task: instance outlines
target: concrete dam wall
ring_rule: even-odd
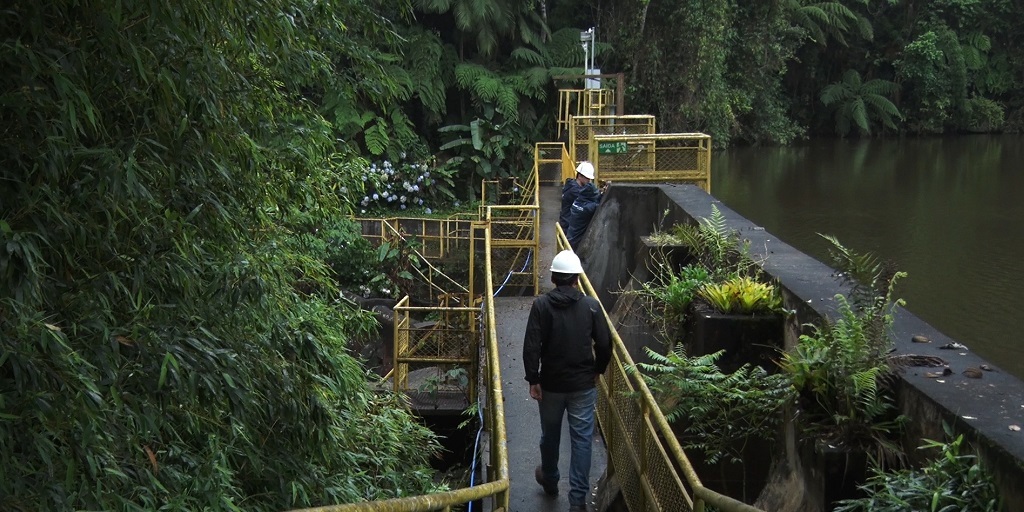
[[[697,187],[689,185],[636,185],[616,183],[609,189],[578,250],[588,274],[635,360],[644,360],[643,346],[660,349],[661,343],[652,331],[639,325],[629,295],[621,292],[650,277],[652,250],[642,238],[680,223],[695,223],[711,216],[713,204],[723,214],[729,228],[749,242],[749,254],[782,288],[785,307],[796,312],[786,318],[782,343],[787,350],[794,347],[809,323],[820,324],[822,318],[835,318],[839,306],[833,296],[850,291],[838,281],[835,269],[799,251],[739,215]],[[1024,383],[969,351],[969,341],[962,342],[966,349],[946,350],[938,348],[955,342],[902,307],[897,309],[891,333],[896,354],[912,354],[942,358],[953,372],[939,379],[925,376],[935,368],[906,367],[899,373],[895,406],[910,419],[904,426],[903,450],[913,460],[923,439],[944,440],[943,422],[950,425],[955,433],[963,434],[995,479],[1003,498],[1004,510],[1024,510],[1024,433],[1012,427],[1024,425]],[[767,510],[824,510],[827,492],[821,473],[801,450],[797,427],[791,421],[781,434],[773,455],[776,475],[757,503]],[[984,366],[992,371],[985,371],[981,378],[969,378],[960,372]],[[929,337],[932,343],[915,343],[910,340],[917,335]]]

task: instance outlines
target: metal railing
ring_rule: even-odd
[[[589,149],[589,159],[595,167],[596,177],[605,181],[628,182],[661,182],[692,183],[711,193],[711,136],[700,133],[680,133],[676,134],[631,135],[593,135]]]
[[[650,135],[655,134],[656,128],[655,116],[651,115],[581,115],[572,117],[569,126],[569,155],[576,162],[586,160],[593,160],[590,149],[594,144],[593,137],[600,135]],[[563,180],[574,176],[574,173],[568,176],[563,176]]]
[[[534,157],[534,164],[540,185],[555,185],[560,186],[567,178],[574,177],[575,169],[575,164],[563,142],[541,142],[535,144]]]
[[[522,189],[509,196],[503,195],[501,183],[491,182],[496,198],[511,197],[510,204],[482,206],[476,219],[453,218],[445,219],[400,218],[359,219],[364,237],[378,245],[388,242],[408,243],[413,236],[417,241],[415,252],[427,264],[427,272],[419,274],[419,280],[427,285],[432,300],[438,299],[438,306],[413,307],[407,295],[394,308],[394,366],[384,379],[391,379],[393,389],[409,396],[414,407],[458,400],[454,405],[478,403],[482,414],[482,420],[489,444],[485,483],[447,492],[387,500],[335,505],[306,509],[302,512],[352,512],[375,511],[404,512],[450,511],[454,507],[489,499],[489,511],[502,512],[508,510],[510,485],[499,351],[493,298],[497,294],[495,281],[503,286],[531,286],[535,295],[538,290],[539,215],[538,166],[536,161],[531,174],[522,185],[513,179],[510,186]],[[453,258],[466,258],[469,271],[468,287],[457,282],[432,264]],[[475,296],[473,271],[478,244],[482,244],[484,274],[481,307],[468,307]],[[450,369],[465,368],[468,383],[451,379]],[[413,322],[413,315],[432,319],[425,322]],[[500,262],[497,267],[494,263],[496,253]],[[488,190],[488,182],[483,182],[483,190]]]
[[[430,405],[436,408],[443,404],[449,409],[464,409],[477,400],[478,339],[480,335],[478,317],[480,310],[474,307],[453,307],[443,301],[439,306],[414,307],[409,305],[409,296],[405,296],[394,308],[393,332],[394,336],[394,366],[391,376],[394,391],[407,394],[414,409]],[[413,314],[433,319],[426,322],[413,322]],[[458,371],[466,372],[465,380],[458,378]]]
[[[612,361],[599,383],[598,418],[613,470],[617,475],[626,504],[631,511],[704,511],[706,504],[711,504],[721,512],[762,512],[756,508],[707,488],[703,486],[649,388],[639,372],[626,370],[635,367],[634,362],[602,304],[602,309],[611,332],[612,340]],[[597,292],[584,272],[580,277],[580,287],[586,294],[599,300]],[[562,228],[556,224],[556,243],[559,251],[570,247]]]
[[[563,127],[571,130],[572,118],[578,116],[596,116],[609,114],[612,106],[616,105],[618,94],[615,90],[604,88],[588,89],[559,89],[559,96],[558,115],[556,124],[557,136],[561,137]]]
[[[419,260],[419,264],[409,265],[408,270],[413,277],[414,289],[408,291],[419,299],[433,303],[455,296],[472,297],[471,290],[458,279],[438,267],[447,265],[469,274],[465,282],[474,283],[474,270],[466,254],[470,252],[470,233],[472,221],[461,219],[438,219],[393,217],[389,218],[361,218],[356,220],[361,223],[363,236],[377,246],[386,243],[395,243],[412,250]],[[411,244],[411,238],[417,242]],[[461,305],[468,305],[467,300]]]
[[[410,512],[449,511],[454,507],[481,500],[490,500],[490,511],[499,512],[508,511],[510,485],[502,383],[500,369],[499,351],[493,300],[494,288],[491,279],[485,279],[482,309],[482,325],[477,324],[475,319],[480,310],[460,307],[449,308],[442,314],[455,315],[464,314],[474,326],[483,327],[475,332],[479,335],[480,359],[485,362],[480,367],[482,387],[481,393],[472,393],[481,405],[484,428],[488,435],[489,444],[485,483],[441,493],[378,501],[333,505],[304,509],[300,512],[366,512],[371,511]],[[429,326],[413,327],[409,316],[401,316],[400,311],[410,312],[421,308],[407,307],[407,298],[395,310],[396,355],[402,353],[404,347],[435,346],[430,340],[434,334]],[[484,268],[488,276],[492,275],[490,252],[490,227],[485,223],[478,228],[483,230]],[[461,350],[457,357],[440,356],[431,364],[442,364],[453,361],[472,364]],[[420,352],[420,356],[406,358],[407,363],[429,359]],[[408,333],[407,339],[399,342],[398,337]],[[424,332],[423,336],[412,334],[417,331]],[[396,376],[394,381],[407,380]],[[476,346],[468,344],[475,352]],[[401,342],[403,349],[397,348]]]

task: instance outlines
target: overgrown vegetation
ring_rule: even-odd
[[[653,362],[637,364],[667,419],[682,426],[680,440],[684,448],[701,450],[710,464],[722,460],[740,462],[744,446],[754,440],[772,440],[783,416],[779,411],[793,399],[793,390],[787,377],[782,374],[769,375],[760,366],[744,365],[734,372],[725,375],[714,363],[725,352],[721,351],[701,356],[688,356],[682,346],[678,346],[663,356],[647,347],[646,352]]]
[[[741,240],[738,233],[727,228],[724,216],[716,206],[712,205],[711,216],[701,219],[695,224],[677,224],[665,233],[657,233],[651,237],[651,241],[667,245],[683,245],[686,249],[687,264],[677,270],[667,262],[668,258],[662,256],[653,270],[653,280],[641,284],[640,293],[658,313],[652,317],[664,319],[663,331],[669,333],[684,322],[686,313],[694,299],[699,299],[720,313],[749,313],[778,311],[781,307],[781,297],[776,286],[758,281],[762,270],[748,254],[749,241]]]
[[[674,339],[684,323],[691,304],[698,291],[710,278],[707,270],[700,266],[688,265],[676,270],[666,262],[660,262],[656,266],[652,280],[640,284],[641,288],[637,292],[648,304],[651,319],[660,319],[659,329],[669,339]]]
[[[338,298],[336,275],[322,257],[335,235],[350,236],[335,217],[348,211],[337,189],[361,190],[363,161],[338,144],[336,129],[309,99],[337,86],[355,95],[384,93],[393,77],[369,64],[362,68],[359,82],[344,83],[346,66],[372,63],[375,45],[400,39],[386,20],[363,3],[278,0],[245,7],[219,2],[134,3],[19,2],[0,13],[0,44],[3,148],[0,169],[0,501],[2,510],[71,509],[120,510],[271,510],[417,494],[437,488],[427,462],[438,446],[433,435],[409,415],[398,398],[370,392],[362,366],[347,353],[347,340],[374,327],[371,318]]]
[[[712,211],[708,217],[699,219],[696,224],[679,223],[672,227],[670,234],[673,239],[688,248],[691,257],[695,260],[695,264],[707,270],[714,280],[725,280],[733,277],[751,275],[760,271],[748,254],[749,242],[741,239],[738,232],[728,228],[725,217],[716,206],[712,204]]]
[[[669,255],[662,255],[652,270],[652,280],[643,283],[637,292],[644,301],[650,318],[660,320],[660,334],[665,341],[665,353],[645,348],[651,363],[638,363],[637,367],[652,391],[667,419],[679,427],[679,439],[684,448],[701,450],[710,464],[722,460],[737,462],[742,460],[745,445],[754,440],[773,440],[782,419],[781,409],[794,398],[794,390],[785,374],[770,374],[760,366],[744,364],[727,374],[715,364],[726,352],[687,356],[687,334],[683,327],[697,300],[722,313],[780,312],[782,302],[777,286],[757,281],[760,269],[747,253],[748,243],[740,240],[738,233],[728,229],[724,216],[717,207],[712,206],[712,214],[694,224],[678,224],[667,232],[653,235],[651,241],[669,246],[682,245],[686,249],[685,260],[689,263],[677,269],[671,264]]]
[[[849,296],[836,295],[837,317],[826,319],[824,325],[809,325],[810,332],[801,336],[799,344],[792,350],[784,353],[780,365],[800,394],[799,409],[807,438],[823,440],[835,446],[869,451],[882,465],[902,464],[903,453],[897,441],[903,418],[894,411],[892,388],[893,368],[889,365],[888,354],[892,344],[889,334],[894,309],[903,302],[893,296],[895,283],[906,274],[891,271],[890,267],[869,254],[861,255],[841,245],[835,238],[825,236],[832,244],[833,266],[842,271],[842,278],[853,286]]]
[[[1019,132],[1024,126],[1023,76],[1024,54],[1020,24],[1022,5],[1005,0],[889,1],[852,0],[757,2],[703,1],[600,3],[576,0],[554,4],[552,26],[596,26],[599,37],[610,43],[610,50],[597,56],[601,69],[626,72],[627,98],[630,112],[655,114],[664,133],[700,131],[710,134],[718,148],[734,143],[785,144],[808,134],[923,134],[1005,130]]]
[[[962,434],[947,443],[929,440],[919,449],[938,451],[938,457],[920,469],[907,469],[887,472],[883,467],[872,467],[873,474],[865,484],[860,487],[865,497],[841,501],[835,511],[840,512],[899,512],[909,510],[935,512],[969,511],[976,512],[994,512],[1001,509],[1001,500],[992,475],[987,472],[976,455],[962,454],[964,439]],[[947,436],[952,437],[950,429],[946,426]]]

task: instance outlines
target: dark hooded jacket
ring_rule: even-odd
[[[593,216],[600,203],[601,195],[597,188],[590,182],[580,190],[576,199],[571,206],[568,227],[566,228],[566,235],[571,246],[575,250],[586,231]]]
[[[571,286],[559,286],[533,301],[527,325],[523,349],[523,356],[526,372],[526,380],[531,384],[541,383],[542,390],[559,393],[570,393],[594,388],[594,376],[604,373],[611,358],[610,332],[599,302]]]
[[[568,230],[571,207],[579,194],[584,187],[580,185],[576,178],[571,178],[566,180],[562,190],[560,215],[559,222],[563,230]]]

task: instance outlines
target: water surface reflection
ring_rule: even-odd
[[[712,155],[713,193],[726,204],[796,248],[827,262],[827,243],[815,233],[834,234],[844,245],[861,252],[869,251],[894,261],[899,269],[909,272],[896,291],[907,300],[907,308],[941,331],[963,343],[983,357],[1019,377],[1024,378],[1024,346],[1018,336],[1024,304],[1015,301],[1024,296],[1024,274],[1018,259],[1024,248],[1024,171],[1024,136],[975,136],[948,138],[853,141],[820,140],[789,148],[735,148]]]

